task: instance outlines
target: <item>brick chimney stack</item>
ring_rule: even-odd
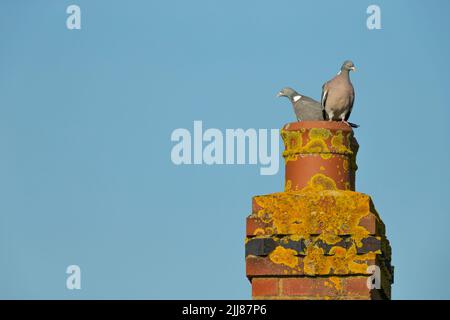
[[[302,121],[285,125],[281,131],[285,147],[283,154],[286,163],[285,186],[284,192],[252,197],[252,214],[247,217],[246,236],[246,274],[251,283],[253,299],[390,299],[393,280],[393,268],[391,264],[391,247],[385,235],[385,227],[376,210],[370,196],[355,191],[356,156],[358,149],[358,144],[350,127],[340,122],[316,121]]]

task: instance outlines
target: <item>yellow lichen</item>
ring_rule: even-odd
[[[256,213],[264,222],[270,224],[278,234],[300,235],[304,238],[308,238],[311,235],[320,233],[319,238],[330,244],[335,244],[337,235],[352,235],[357,245],[361,247],[361,240],[369,234],[367,230],[359,225],[360,219],[370,213],[370,198],[366,195],[352,191],[336,190],[327,190],[323,189],[323,184],[312,184],[313,186],[306,190],[287,193],[276,193],[271,195],[255,197],[255,202],[262,208]],[[323,191],[318,191],[320,187]]]
[[[349,161],[346,159],[344,159],[343,163],[343,167],[344,171],[348,171],[349,169]]]
[[[272,227],[267,227],[264,229],[264,233],[267,234],[269,234],[270,235],[274,233],[274,231]]]
[[[325,275],[330,274],[343,275],[351,273],[354,274],[367,274],[368,265],[367,261],[375,259],[376,253],[374,252],[370,252],[365,254],[357,255],[356,245],[352,245],[349,249],[342,248],[344,247],[335,246],[330,249],[329,255],[325,255],[323,249],[312,245],[306,249],[306,255],[303,260],[304,266],[304,273],[307,275]]]
[[[306,251],[306,255],[303,261],[304,267],[304,273],[307,275],[326,274],[330,272],[330,268],[329,261],[328,262],[325,255],[324,257],[324,252],[322,248],[320,248],[313,246],[309,246]]]
[[[331,135],[331,134],[330,130],[321,128],[311,128],[308,135],[310,139],[314,140],[315,139],[319,139],[324,140],[328,139]]]
[[[325,141],[320,139],[312,139],[314,140],[310,140],[302,149],[302,152],[305,153],[329,153],[330,151]]]
[[[333,156],[333,154],[331,153],[321,153],[320,155],[322,159],[327,160],[331,159]]]
[[[295,241],[300,241],[302,238],[300,235],[296,234],[292,235],[289,237],[290,240]]]
[[[370,253],[359,255],[357,255],[356,245],[352,245],[349,249],[341,248],[338,250],[332,250],[338,247],[334,247],[330,250],[330,254],[335,254],[329,257],[333,260],[333,274],[348,274],[349,272],[354,273],[363,274],[367,273],[368,264],[363,261],[371,260],[375,258],[375,253],[370,252]]]
[[[341,130],[338,130],[333,136],[331,140],[331,144],[335,151],[339,153],[352,153],[348,146],[347,147],[344,143],[344,138],[343,134]]]
[[[253,233],[253,235],[257,236],[259,235],[263,235],[265,234],[265,230],[261,228],[257,228]]]
[[[285,192],[293,191],[292,190],[292,181],[288,179],[285,184]]]
[[[337,190],[337,187],[335,181],[331,178],[323,174],[319,173],[311,177],[306,187],[305,187],[300,191],[305,192],[315,191],[330,190]]]
[[[300,154],[317,154],[326,160],[330,159],[334,153],[346,154],[351,156],[354,154],[351,143],[349,142],[352,137],[351,132],[347,137],[347,141],[345,142],[342,130],[338,130],[333,134],[330,130],[321,128],[312,128],[308,130],[308,140],[304,146],[303,143],[303,133],[307,131],[303,128],[299,130],[289,131],[286,127],[280,131],[285,147],[283,154],[286,162],[296,160]]]
[[[286,162],[297,159],[297,154],[301,152],[302,148],[303,141],[302,138],[302,133],[298,131],[294,131],[282,130],[281,133],[285,149],[283,153]]]
[[[298,265],[298,260],[297,253],[295,250],[291,249],[287,249],[281,246],[277,246],[274,251],[272,251],[269,255],[269,259],[275,263],[278,264],[282,264],[290,267],[291,268],[296,268]]]
[[[339,292],[342,291],[343,288],[341,278],[337,277],[330,277],[328,280],[333,284],[335,289]]]

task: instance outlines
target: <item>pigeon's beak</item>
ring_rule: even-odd
[[[354,67],[351,67],[351,70],[355,72],[356,71],[356,67],[352,66]]]
[[[277,97],[281,97],[283,95],[282,92],[278,92],[276,96]]]

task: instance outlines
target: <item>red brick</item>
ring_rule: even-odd
[[[339,291],[329,279],[322,277],[300,277],[296,278],[282,278],[280,288],[281,286],[281,296],[310,296],[333,297],[339,295]]]
[[[246,271],[247,277],[251,278],[254,276],[276,275],[280,276],[287,275],[293,270],[289,267],[284,265],[278,264],[273,263],[268,257],[264,257],[246,256]]]
[[[255,201],[255,197],[253,197],[252,200],[252,213],[256,214],[258,211],[262,209],[262,207],[256,203],[258,202]]]
[[[384,228],[383,224],[379,219],[374,213],[370,212],[369,214],[361,218],[359,224],[361,226],[368,230],[370,235],[384,235]]]
[[[252,281],[252,296],[277,296],[278,294],[278,283],[279,279],[277,278],[253,278]]]
[[[356,274],[349,271],[347,272],[335,272],[332,268],[328,274],[311,274],[305,275],[303,267],[304,263],[304,257],[300,256],[297,257],[298,261],[298,265],[294,268],[281,264],[276,264],[270,260],[269,256],[256,256],[250,255],[246,257],[246,271],[247,277],[270,275],[289,276],[321,276],[325,277],[330,276],[356,276]],[[362,264],[372,265],[377,264],[377,260],[371,259],[366,260],[355,260],[355,262]]]
[[[370,290],[367,285],[367,281],[368,277],[362,276],[360,277],[350,277],[346,278],[345,283],[345,291],[347,295],[354,296],[370,296]]]
[[[268,225],[258,218],[249,216],[248,218],[247,216],[246,229],[246,235],[249,236],[253,236],[257,233],[254,232],[258,229],[263,229],[267,227]]]

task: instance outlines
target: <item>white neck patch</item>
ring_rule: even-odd
[[[339,75],[340,75],[342,71],[341,70],[336,74]]]
[[[297,95],[293,97],[293,101],[296,102],[302,98],[302,96],[301,95]]]

